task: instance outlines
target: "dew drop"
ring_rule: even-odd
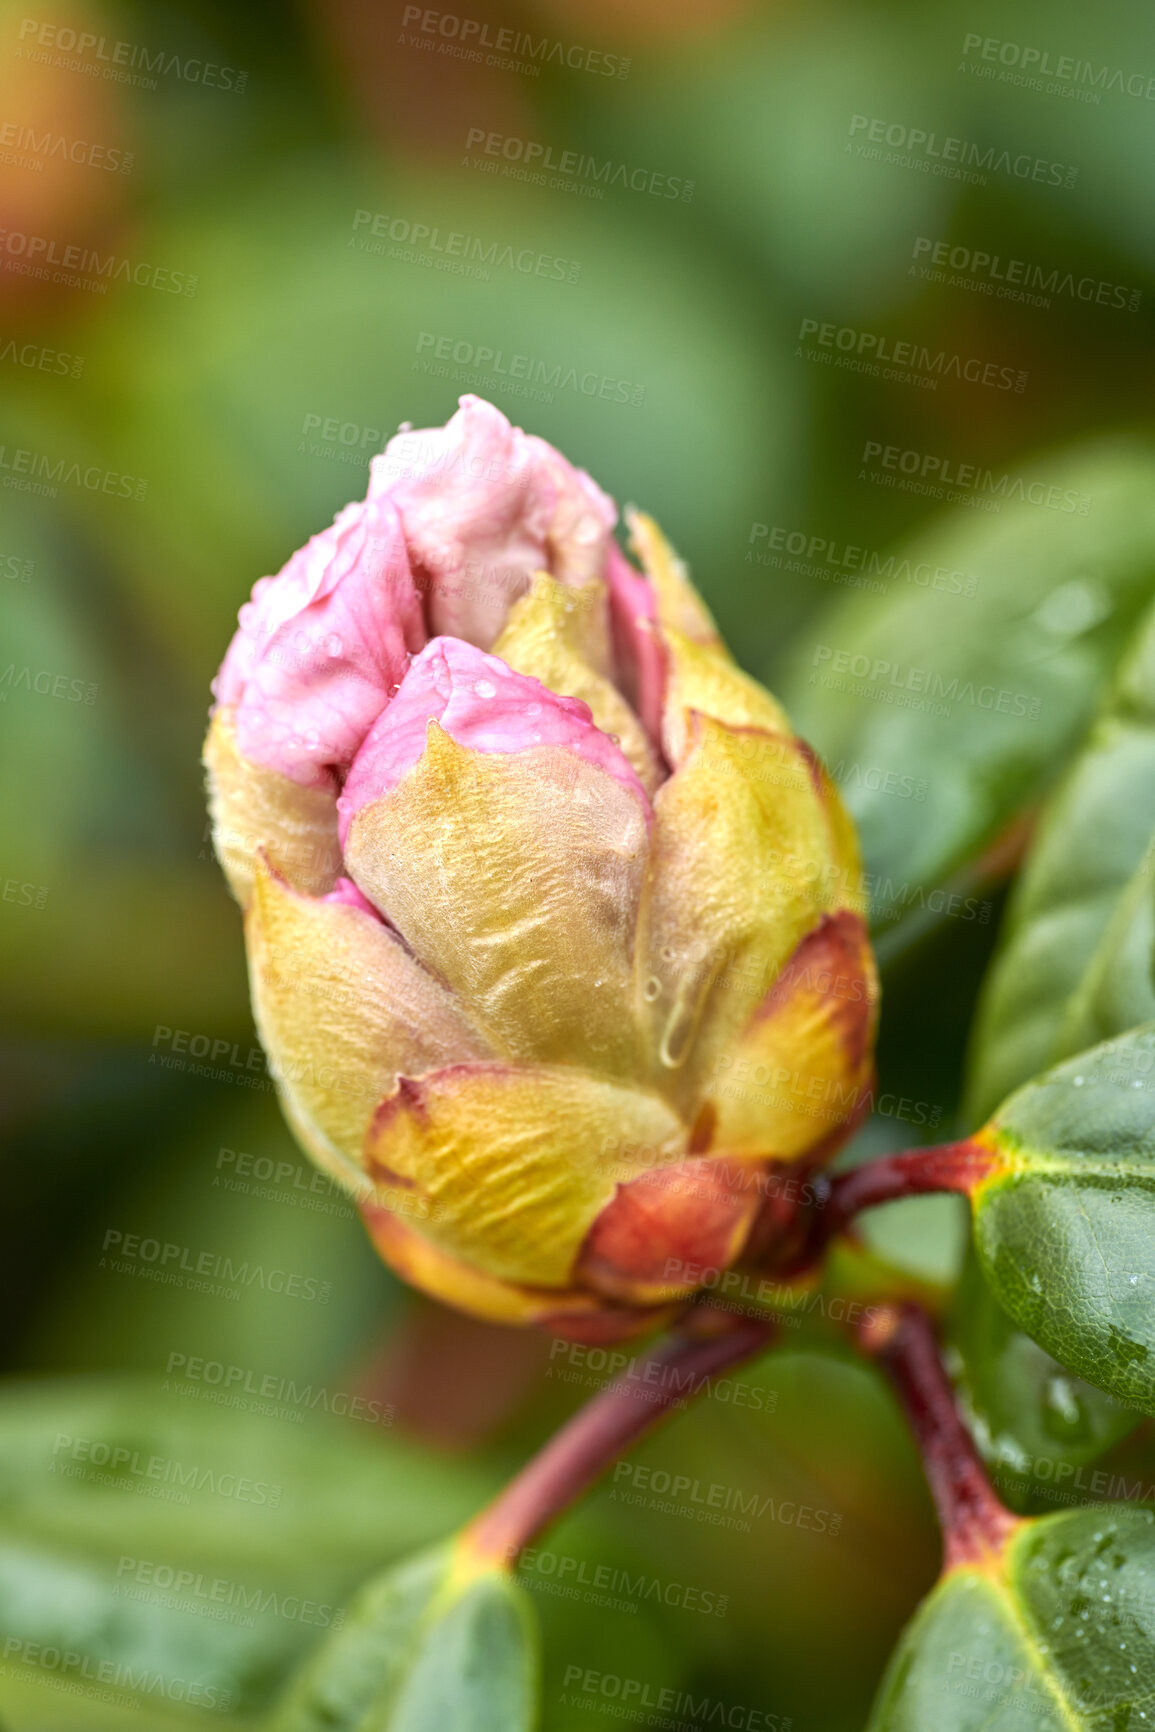
[[[489,699],[496,696],[496,687],[490,680],[480,679],[474,683],[473,689],[476,695],[484,699]]]
[[[1081,1087],[1084,1085],[1085,1079],[1081,1074],[1073,1079],[1073,1083],[1075,1087]]]
[[[646,981],[643,991],[643,997],[647,1003],[654,1003],[661,993],[661,982],[656,976],[652,976]]]

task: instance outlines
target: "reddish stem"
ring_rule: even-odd
[[[966,1564],[986,1564],[999,1555],[1019,1520],[999,1501],[958,1409],[953,1391],[939,1353],[930,1319],[919,1306],[878,1307],[856,1332],[861,1349],[884,1364],[898,1392],[917,1441],[943,1533],[945,1572]]]
[[[940,1191],[968,1193],[999,1164],[997,1152],[969,1138],[958,1142],[906,1151],[878,1158],[833,1179],[825,1215],[826,1238],[832,1235],[862,1210],[915,1195]]]
[[[477,1563],[513,1564],[519,1551],[585,1492],[620,1455],[658,1421],[701,1391],[704,1382],[767,1346],[775,1326],[757,1319],[725,1317],[702,1306],[689,1314],[687,1325],[709,1331],[676,1338],[630,1366],[568,1421],[465,1530],[464,1545]]]

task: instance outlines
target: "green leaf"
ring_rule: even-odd
[[[971,1055],[968,1120],[980,1123],[1009,1091],[1057,1060],[1155,1016],[1155,987],[1150,976],[1155,927],[1152,839],[1155,834],[1155,610],[1149,613],[1123,663],[1102,717],[1047,807],[1000,938],[1000,950],[984,988]]]
[[[1136,1426],[1140,1415],[1066,1369],[1015,1324],[993,1297],[972,1246],[955,1295],[950,1342],[962,1361],[958,1385],[976,1441],[994,1474],[1004,1502],[1030,1495],[1036,1488],[1046,1497],[1056,1485],[1075,1486],[1075,1470],[1093,1461]]]
[[[409,1560],[367,1584],[351,1608],[349,1623],[317,1652],[268,1722],[267,1732],[448,1732],[530,1732],[536,1723],[537,1661],[535,1629],[527,1597],[506,1572],[493,1570],[460,1578],[457,1547],[448,1544]]]
[[[976,581],[975,593],[951,593],[896,579],[889,597],[859,595],[829,608],[805,639],[781,694],[798,726],[832,766],[860,830],[876,918],[894,919],[921,905],[944,879],[979,852],[1027,802],[1039,796],[1092,720],[1098,693],[1150,593],[1155,560],[1155,463],[1149,450],[1132,447],[1084,448],[1009,465],[1007,469],[1090,500],[1087,515],[1017,500],[996,516],[969,512],[938,520],[897,552],[895,571],[940,568]],[[925,800],[897,797],[887,771],[925,790]],[[863,678],[833,673],[836,654],[848,651]]]
[[[309,1400],[309,1391],[280,1389],[279,1418],[246,1412],[242,1406],[271,1408],[277,1387],[250,1401],[220,1366],[216,1381],[183,1386],[239,1405],[215,1405],[127,1379],[11,1386],[0,1399],[0,1635],[9,1647],[0,1676],[0,1727],[9,1713],[21,1729],[43,1724],[22,1707],[26,1697],[54,1705],[59,1678],[37,1658],[45,1649],[79,1656],[68,1677],[89,1689],[111,1678],[120,1723],[179,1699],[220,1725],[227,1712],[244,1718],[268,1708],[307,1653],[347,1619],[350,1600],[367,1574],[454,1530],[492,1491],[492,1480],[455,1461],[400,1443],[380,1424],[300,1419],[291,1403]]]
[[[1021,1524],[995,1567],[961,1566],[945,1576],[927,1598],[899,1643],[881,1687],[867,1732],[1083,1732],[1135,1732],[1155,1718],[1155,1512],[1114,1505],[1105,1509],[1073,1511]]]
[[[1015,1321],[1058,1360],[1095,1385],[1147,1413],[1155,1413],[1155,1026],[1132,1031],[1066,1062],[1014,1094],[977,1139],[996,1153],[996,1166],[972,1193],[975,1244],[994,1296]]]

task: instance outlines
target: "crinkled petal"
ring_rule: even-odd
[[[707,717],[694,716],[692,742],[685,759],[656,795],[650,870],[639,938],[639,989],[646,1013],[656,1075],[687,1111],[774,982],[783,964],[822,915],[847,905],[859,875],[843,856],[844,836],[830,804],[838,799],[807,747],[789,736],[730,728]]]
[[[274,866],[292,886],[310,895],[322,895],[332,888],[341,866],[336,795],[329,786],[305,787],[278,772],[248,761],[238,750],[231,706],[218,706],[211,721],[203,752],[215,851],[235,896],[244,908],[250,899],[258,854],[263,848]]]
[[[529,592],[514,604],[504,629],[494,646],[494,653],[516,671],[536,678],[555,693],[581,700],[589,709],[596,726],[618,743],[648,794],[652,795],[664,772],[644,729],[630,705],[607,676],[610,663],[605,586],[595,582],[577,588],[561,585],[545,573],[538,573]]]
[[[650,807],[631,772],[632,787],[567,747],[549,745],[506,753],[471,750],[431,720],[422,758],[386,793],[360,807],[351,820],[345,847],[346,866],[360,888],[400,931],[418,956],[458,993],[476,1021],[519,1057],[581,1064],[628,1075],[638,1061],[638,1032],[633,993],[633,956],[639,898],[647,860]]]
[[[307,1148],[324,1167],[349,1182],[359,1176],[364,1135],[380,1102],[392,1092],[399,1074],[414,1076],[456,1061],[491,1057],[496,1048],[476,1029],[451,993],[423,969],[380,918],[353,903],[344,887],[318,900],[296,893],[261,861],[245,926],[255,1020],[278,1082],[286,1113]]]
[[[577,470],[544,441],[513,427],[495,407],[469,394],[445,428],[401,432],[372,464],[371,496],[387,496],[400,510],[410,555],[423,591],[431,632],[462,638],[483,649],[491,646],[503,626],[510,605],[528,588],[534,572],[545,569],[563,583],[579,585],[603,574],[617,507],[584,472]]]
[[[717,1057],[715,1075],[709,1079],[708,1095],[718,1109],[712,1139],[718,1149],[791,1161],[831,1142],[859,1118],[868,1100],[873,1071],[873,1041],[877,1019],[878,981],[866,926],[860,915],[844,910],[823,918],[784,963],[771,989],[732,1048]]]
[[[403,1077],[379,1110],[366,1141],[367,1171],[385,1201],[392,1190],[422,1201],[429,1209],[418,1230],[451,1256],[500,1279],[549,1288],[571,1286],[575,1260],[590,1225],[615,1192],[605,1150],[657,1150],[661,1159],[676,1160],[684,1144],[683,1127],[659,1096],[569,1067],[517,1067],[494,1064],[461,1064],[412,1081]]]
[[[499,657],[487,654],[456,638],[434,639],[414,661],[395,699],[370,733],[352,767],[338,804],[342,842],[359,808],[393,788],[423,755],[430,720],[459,744],[487,754],[508,754],[543,746],[562,747],[615,779],[648,808],[643,789],[619,746],[596,726],[585,702],[556,694],[534,678],[513,670]]]
[[[240,625],[214,687],[219,702],[234,705],[238,746],[247,759],[307,786],[334,786],[405,674],[410,656],[426,639],[397,512],[387,501],[369,500],[346,507],[331,526],[300,549],[276,577],[261,579],[240,615]]]

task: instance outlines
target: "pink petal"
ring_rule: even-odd
[[[347,906],[368,914],[377,922],[383,923],[383,918],[378,910],[363,894],[350,877],[338,877],[332,890],[318,900],[329,904]]]
[[[240,615],[240,624],[213,688],[219,702],[235,704],[238,746],[245,757],[307,786],[338,780],[407,671],[410,652],[420,649],[426,636],[397,512],[387,500],[371,499],[345,507],[330,528],[308,541],[275,577],[260,579]]]
[[[617,508],[585,473],[574,468],[548,443],[513,427],[499,410],[473,395],[461,397],[459,411],[444,428],[400,433],[372,463],[371,496],[391,498],[400,512],[414,573],[423,592],[430,632],[456,636],[483,649],[495,642],[513,601],[525,592],[534,573],[544,569],[560,581],[577,585],[603,575]]]
[[[538,746],[562,746],[607,773],[636,795],[649,820],[651,808],[641,783],[619,747],[593,723],[588,706],[580,700],[558,696],[534,678],[514,672],[503,661],[453,637],[437,637],[413,661],[397,695],[372,728],[352,766],[338,804],[341,845],[358,810],[395,786],[425,751],[428,721],[433,718],[458,744],[484,753],[512,753]]]

